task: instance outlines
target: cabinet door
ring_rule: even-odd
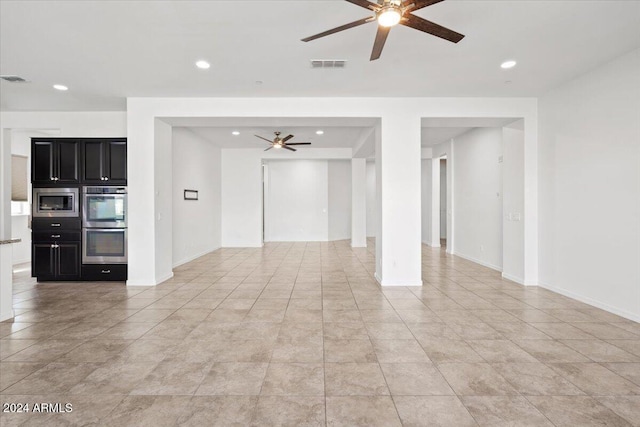
[[[126,141],[111,141],[109,142],[105,142],[106,160],[106,168],[105,175],[108,179],[110,184],[126,184],[127,174],[127,148]]]
[[[100,141],[86,141],[84,144],[83,181],[91,183],[98,183],[102,184],[104,183],[102,179],[105,176],[103,168],[104,160],[104,154],[103,143]]]
[[[32,144],[32,182],[35,184],[49,184],[53,183],[54,173],[54,141],[34,141]]]
[[[52,246],[52,243],[44,243],[40,244],[32,244],[32,277],[52,278],[55,274],[55,262],[54,258],[55,250]]]
[[[58,141],[57,144],[56,156],[57,166],[56,177],[59,178],[55,181],[58,183],[78,183],[79,179],[79,173],[78,169],[79,161],[79,145],[77,141]]]
[[[80,243],[57,243],[58,246],[57,251],[57,278],[61,280],[70,280],[79,278],[80,272]]]

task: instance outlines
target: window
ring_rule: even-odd
[[[11,180],[12,178],[11,185],[12,189],[11,198],[11,215],[29,215],[28,192],[28,184],[27,171],[28,159],[26,156],[12,155],[11,160]]]

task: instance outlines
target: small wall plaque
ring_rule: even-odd
[[[198,191],[196,190],[189,190],[185,189],[184,192],[184,200],[198,200]]]

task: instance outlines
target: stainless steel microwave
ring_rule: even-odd
[[[79,192],[78,188],[33,188],[33,207],[32,211],[33,217],[79,217]]]

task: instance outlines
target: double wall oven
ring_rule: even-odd
[[[84,186],[83,194],[82,231],[83,235],[82,246],[82,264],[127,264],[127,187]]]

